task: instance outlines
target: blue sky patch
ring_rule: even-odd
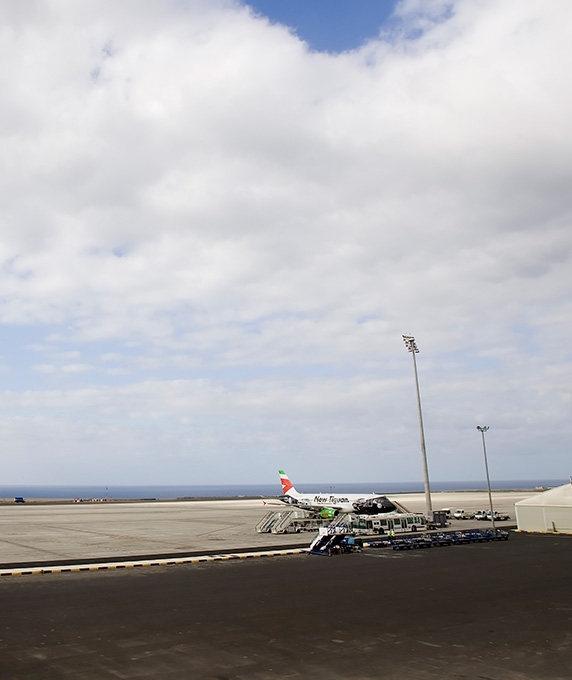
[[[315,51],[338,53],[358,48],[370,39],[378,37],[381,29],[390,19],[397,2],[393,0],[382,1],[376,0],[365,0],[358,2],[354,0],[254,0],[247,3],[254,11],[267,17],[272,21],[288,26]]]

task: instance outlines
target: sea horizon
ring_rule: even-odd
[[[79,484],[53,485],[0,484],[0,498],[10,498],[14,497],[56,499],[162,499],[199,498],[261,497],[282,496],[281,487],[277,484],[161,485],[83,485]],[[422,481],[413,482],[297,484],[296,488],[301,492],[338,493],[372,493],[387,494],[424,492],[424,485]],[[495,490],[528,489],[534,490],[538,487],[553,487],[569,483],[568,479],[491,480],[491,488]],[[431,492],[485,490],[487,486],[484,480],[431,482]]]

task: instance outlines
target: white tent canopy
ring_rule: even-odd
[[[571,483],[551,489],[526,499],[520,501],[515,504],[518,528],[523,531],[561,533],[572,533],[572,480]]]

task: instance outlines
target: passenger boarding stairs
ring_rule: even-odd
[[[350,524],[350,515],[353,513],[340,512],[329,522],[328,526],[331,527],[349,528]]]
[[[279,510],[281,511],[272,510],[265,515],[255,527],[257,532],[262,533],[287,533],[300,531],[309,528],[314,528],[314,514],[304,510]],[[312,524],[312,526],[307,525]]]
[[[330,524],[329,526],[319,528],[319,532],[312,542],[309,548],[310,554],[323,555],[331,555],[349,552],[355,552],[361,550],[362,546],[362,539],[357,539],[353,533],[346,528],[343,524],[335,525]]]
[[[349,528],[349,513],[340,513],[333,519],[321,517],[318,511],[305,510],[299,509],[294,510],[290,509],[283,510],[273,510],[268,512],[258,523],[255,528],[258,533],[292,533],[302,531],[313,531],[325,526],[331,526],[345,528]]]

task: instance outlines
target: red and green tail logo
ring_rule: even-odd
[[[285,495],[289,490],[294,488],[292,484],[287,476],[283,470],[279,470],[280,479],[283,491]]]

